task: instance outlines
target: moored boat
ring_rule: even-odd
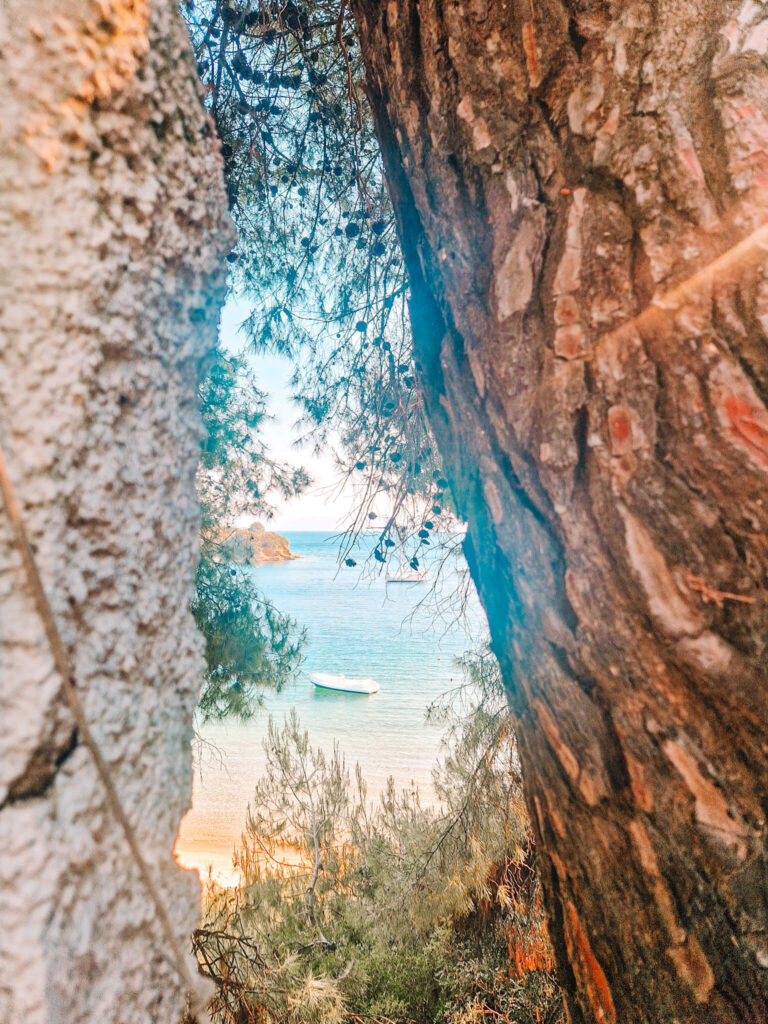
[[[370,678],[357,678],[347,677],[343,674],[337,675],[319,672],[311,672],[307,674],[315,687],[322,689],[370,695],[379,691],[379,684]]]
[[[420,583],[426,581],[427,575],[425,570],[406,570],[397,573],[396,575],[391,575],[387,574],[386,579],[386,584],[393,583]]]

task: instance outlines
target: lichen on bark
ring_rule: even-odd
[[[183,945],[196,922],[200,887],[172,861],[173,840],[191,795],[191,723],[202,675],[201,643],[188,610],[197,555],[198,517],[194,477],[201,435],[196,396],[200,372],[214,341],[225,285],[222,257],[232,243],[217,144],[200,100],[183,28],[172,2],[32,2],[6,4],[0,16],[4,79],[8,83],[0,141],[3,342],[0,348],[0,437],[81,700]],[[174,1020],[182,1005],[181,983],[163,952],[163,938],[87,752],[78,743],[5,515],[0,508],[0,709],[4,741],[0,761],[1,1020],[7,1024],[69,1021],[137,1023]]]

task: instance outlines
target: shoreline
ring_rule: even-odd
[[[210,881],[225,888],[234,888],[241,879],[240,870],[233,865],[234,853],[240,845],[241,831],[235,837],[231,830],[227,835],[215,836],[209,829],[205,829],[206,834],[196,834],[190,829],[197,811],[192,804],[180,823],[173,849],[173,858],[182,869],[196,871],[203,887]],[[418,787],[421,806],[425,809],[436,806],[438,800],[431,781],[426,781]],[[368,784],[367,801],[369,805],[378,803],[386,791],[386,782],[376,784]],[[397,791],[412,789],[412,784],[400,784]],[[241,829],[245,828],[244,818]]]

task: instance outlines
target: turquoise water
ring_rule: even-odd
[[[431,770],[439,753],[443,728],[424,719],[428,705],[462,680],[454,660],[482,639],[485,625],[476,597],[470,592],[462,614],[453,595],[462,585],[466,567],[455,541],[455,553],[444,558],[435,552],[426,561],[429,579],[426,584],[392,584],[362,565],[375,539],[363,538],[356,568],[338,567],[338,537],[324,533],[286,532],[297,561],[266,564],[252,569],[259,590],[307,630],[303,671],[279,693],[266,693],[263,710],[250,723],[208,726],[202,737],[213,746],[202,749],[191,811],[184,820],[176,852],[184,865],[204,869],[209,863],[220,876],[225,875],[244,822],[247,805],[265,760],[262,745],[270,715],[279,721],[294,707],[313,744],[328,749],[337,741],[350,769],[359,761],[371,793],[379,792],[391,775],[400,786],[416,782],[429,798]],[[307,670],[368,677],[379,682],[380,692],[369,696],[318,691],[308,679]],[[435,572],[438,557],[443,563],[440,573]]]

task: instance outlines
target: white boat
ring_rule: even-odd
[[[407,584],[420,583],[425,581],[427,577],[427,572],[423,569],[418,569],[406,564],[401,550],[400,554],[399,567],[396,572],[387,572],[386,577],[386,583],[398,583]]]
[[[339,675],[318,672],[316,673],[307,673],[310,679],[316,687],[322,689],[361,694],[373,694],[379,691],[379,684],[370,678],[355,678],[347,677],[343,674]]]
[[[386,583],[409,583],[411,584],[424,582],[427,578],[427,574],[425,570],[405,570],[392,575],[387,574],[386,579]]]

